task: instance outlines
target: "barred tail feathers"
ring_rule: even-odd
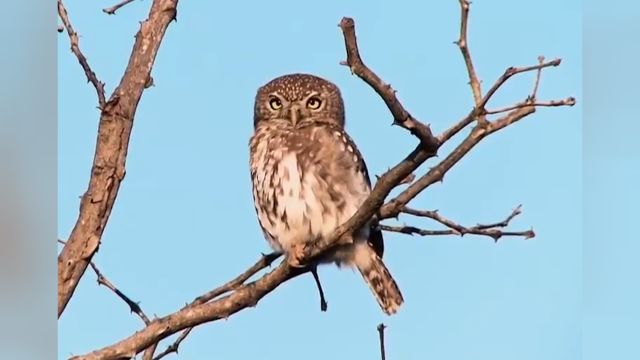
[[[396,313],[404,301],[403,297],[399,288],[393,277],[381,259],[368,244],[364,243],[356,246],[355,253],[355,265],[366,282],[381,308],[387,315],[392,315]]]

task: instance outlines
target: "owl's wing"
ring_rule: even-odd
[[[339,189],[342,196],[346,193],[353,195],[358,207],[367,198],[371,191],[371,183],[366,163],[352,138],[341,128],[332,124],[323,124],[310,129],[313,133],[310,138],[317,139],[308,145],[316,148],[305,153],[312,155],[310,161],[320,163],[323,170],[322,177],[335,188]],[[384,246],[382,233],[378,226],[378,220],[370,222],[369,243],[379,257],[382,257]]]

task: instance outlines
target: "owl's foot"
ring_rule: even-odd
[[[295,244],[291,246],[291,247],[287,257],[287,261],[289,265],[293,267],[300,268],[307,266],[303,265],[301,261],[303,260],[304,254],[305,244]]]

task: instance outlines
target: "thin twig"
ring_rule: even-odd
[[[534,86],[529,98],[532,103],[537,97],[537,93],[541,77],[542,69],[543,68],[539,68],[537,71],[536,77],[534,82]],[[539,57],[538,55],[538,63],[543,65],[545,58],[543,55],[540,55]]]
[[[118,9],[136,0],[125,0],[111,7],[102,9],[102,11],[110,15],[114,15]]]
[[[523,73],[536,70],[541,70],[547,67],[555,67],[560,65],[562,59],[554,59],[554,60],[536,65],[521,67],[510,67],[506,69],[502,75],[498,78],[490,89],[482,99],[480,108],[484,108],[495,93],[509,78],[517,74]],[[443,143],[447,141],[458,133],[472,122],[476,116],[476,106],[467,115],[437,137],[440,143]],[[532,104],[523,104],[521,107],[528,106]],[[487,114],[486,109],[483,114]]]
[[[328,306],[325,297],[323,289],[317,271],[317,267],[315,267],[311,270],[311,274],[312,274],[314,279],[319,293],[320,301],[320,307],[322,312],[326,311]]]
[[[482,108],[487,105],[488,102],[495,93],[508,79],[517,74],[533,71],[540,71],[545,68],[550,67],[556,67],[560,65],[562,60],[558,58],[547,62],[542,62],[536,65],[527,66],[521,67],[511,67],[507,68],[503,74],[499,77],[493,85],[487,92],[481,103]]]
[[[379,334],[379,339],[381,356],[381,360],[386,360],[385,342],[384,339],[384,331],[386,327],[383,323],[381,323],[377,326],[377,330]]]
[[[527,106],[546,107],[570,106],[574,106],[577,100],[573,97],[569,97],[561,100],[554,100],[538,102],[523,102],[510,106],[494,110],[487,110],[484,114],[495,114],[502,113]]]
[[[395,232],[404,234],[409,235],[432,236],[455,235],[460,235],[460,233],[456,231],[451,229],[447,230],[438,230],[422,229],[414,226],[406,225],[397,226],[391,225],[381,224],[377,226],[382,230],[390,232]]]
[[[131,312],[134,313],[147,325],[151,322],[148,317],[139,305],[139,303],[134,301],[117,288],[99,269],[93,261],[90,264],[90,265],[97,277],[97,283],[109,289],[129,306]],[[58,243],[66,245],[65,241],[58,239]]]
[[[196,298],[194,301],[187,305],[187,307],[192,307],[212,300],[219,296],[236,289],[242,285],[252,276],[271,265],[273,261],[283,255],[280,253],[274,252],[269,254],[263,254],[259,260],[254,265],[238,276],[225,284],[214,289]]]
[[[106,103],[105,96],[104,83],[98,80],[97,76],[90,67],[86,58],[79,48],[79,39],[77,34],[70,22],[67,11],[63,4],[62,0],[57,1],[58,14],[69,36],[71,45],[71,50],[77,58],[86,75],[88,82],[92,83],[96,90],[100,109],[103,109]]]
[[[97,277],[97,281],[99,285],[103,285],[109,289],[114,293],[128,305],[130,309],[130,311],[138,315],[147,326],[151,322],[139,305],[139,303],[132,300],[116,287],[103,275],[94,262],[90,262],[90,265],[95,273]]]
[[[522,206],[521,204],[512,210],[512,211],[508,216],[508,217],[501,221],[493,223],[487,224],[478,224],[473,228],[478,229],[504,228],[507,227],[514,218],[522,213]]]
[[[195,328],[191,327],[183,331],[178,337],[175,342],[174,342],[170,345],[163,351],[153,358],[153,360],[158,360],[172,353],[176,353],[177,354],[179,349],[179,345],[184,341],[189,334],[189,333]]]
[[[430,236],[445,235],[454,235],[463,236],[467,234],[487,236],[492,238],[496,242],[504,236],[524,237],[524,239],[529,239],[535,237],[535,233],[532,229],[524,231],[503,231],[499,228],[506,228],[515,217],[521,214],[521,205],[519,205],[504,219],[498,222],[487,224],[481,224],[471,227],[465,227],[439,214],[437,210],[435,211],[417,210],[405,207],[401,212],[411,215],[428,218],[436,221],[449,228],[448,230],[429,230],[423,229],[413,226],[400,226],[380,225],[380,228],[385,231],[395,232],[412,235]]]
[[[469,84],[471,88],[475,106],[474,111],[474,117],[477,116],[479,124],[483,126],[486,125],[487,120],[483,113],[482,99],[481,84],[476,73],[468,45],[468,21],[470,6],[470,2],[467,0],[459,0],[461,12],[460,21],[460,31],[459,38],[456,42],[463,56],[469,79]]]
[[[429,218],[434,220],[448,227],[453,230],[459,235],[465,230],[465,228],[448,219],[444,217],[439,214],[438,210],[431,210],[433,211],[425,210],[418,210],[407,207],[405,207],[400,211],[403,213],[416,216]]]

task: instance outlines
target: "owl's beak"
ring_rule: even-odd
[[[300,110],[298,106],[292,106],[290,109],[290,120],[293,126],[296,126],[300,119]]]

